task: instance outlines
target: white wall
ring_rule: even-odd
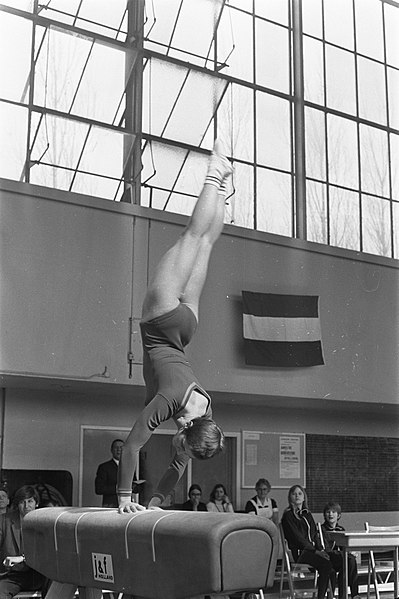
[[[173,243],[187,219],[183,217],[3,180],[0,204],[0,271],[1,383],[5,391],[3,431],[3,468],[66,469],[73,473],[74,501],[77,505],[80,458],[80,426],[87,425],[126,427],[132,425],[143,400],[140,345],[137,324],[149,274],[163,251]],[[223,428],[229,431],[255,430],[398,437],[398,263],[393,261],[227,226],[213,253],[200,310],[200,327],[188,351],[200,381],[214,395],[214,410]],[[241,348],[242,326],[240,296],[242,290],[318,294],[326,365],[307,369],[259,369],[245,367]],[[130,347],[134,353],[131,379],[127,356]],[[276,490],[279,505],[285,506],[285,491]],[[252,492],[242,490],[242,505]],[[129,317],[133,317],[132,336],[130,344]]]
[[[70,204],[29,196],[3,193],[0,201],[1,253],[0,271],[2,284],[0,294],[0,323],[2,335],[1,371],[24,375],[61,377],[86,380],[101,380],[101,374],[105,372],[110,381],[127,382],[126,358],[132,290],[132,271],[133,219],[130,215],[111,211],[94,209],[89,205]]]
[[[396,261],[372,257],[227,226],[212,256],[200,309],[200,326],[195,339],[188,349],[198,377],[208,390],[274,397],[326,398],[339,401],[398,404],[398,301],[399,269]],[[0,355],[0,372],[17,376],[49,377],[123,384],[142,384],[140,343],[137,324],[148,277],[162,253],[174,242],[187,219],[183,217],[27,185],[9,183],[0,201],[1,261],[0,321],[3,350]],[[311,368],[265,369],[245,367],[242,349],[241,293],[243,289],[268,292],[319,295],[325,365]],[[134,317],[132,340],[135,366],[130,379],[127,361],[130,333],[128,319]],[[9,191],[13,187],[25,192]]]

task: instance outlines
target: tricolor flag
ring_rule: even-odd
[[[322,349],[318,306],[319,296],[270,294],[242,291],[243,303],[243,330],[246,365],[276,367],[304,367],[324,364]]]

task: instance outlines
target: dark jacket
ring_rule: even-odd
[[[181,505],[180,509],[186,511],[193,511],[193,505],[191,501],[189,500],[186,501],[186,502]],[[207,508],[205,503],[201,502],[199,502],[197,509],[197,511],[203,511],[207,512]]]
[[[306,550],[313,552],[322,548],[319,536],[317,530],[316,524],[310,511],[306,508],[295,514],[292,508],[287,508],[284,513],[281,520],[285,537],[295,560],[297,559],[301,551]]]
[[[327,522],[323,522],[321,526],[323,533],[323,537],[326,551],[329,552],[338,550],[342,549],[338,546],[337,546],[335,541],[330,533],[336,531],[336,532],[341,531],[345,531],[344,527],[337,524],[333,529]]]
[[[4,514],[0,515],[0,573],[10,572],[3,564],[3,560],[8,556],[18,556],[23,555],[22,539],[21,534],[21,523],[19,511],[11,511]],[[23,562],[14,566],[13,567],[13,571],[27,571],[31,569]]]
[[[102,507],[118,507],[118,500],[116,490],[118,470],[118,466],[115,461],[112,459],[99,465],[97,471],[95,481],[95,494],[103,496],[102,503]]]

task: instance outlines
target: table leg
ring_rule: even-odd
[[[371,558],[369,552],[367,553],[368,567],[367,586],[367,599],[370,599],[370,595],[371,577]]]
[[[348,552],[347,548],[344,548],[343,562],[343,575],[344,595],[344,599],[348,599]]]
[[[399,599],[399,548],[397,545],[394,550],[394,597],[395,599]]]

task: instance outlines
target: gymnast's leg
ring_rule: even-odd
[[[188,224],[184,231],[177,241],[160,260],[146,294],[143,306],[142,320],[147,321],[166,313],[175,308],[181,302],[188,303],[198,318],[198,308],[199,300],[205,280],[212,247],[220,235],[223,228],[224,218],[225,197],[223,187],[224,180],[232,173],[232,168],[229,162],[222,152],[220,144],[216,142],[209,162],[208,171],[203,187]]]

